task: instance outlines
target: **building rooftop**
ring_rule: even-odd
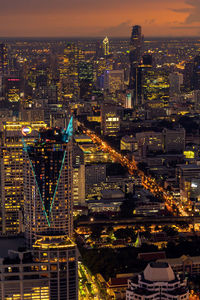
[[[168,263],[164,262],[153,262],[149,264],[148,264],[145,270],[144,271],[144,279],[148,281],[153,282],[167,281],[167,282],[175,280],[175,276],[173,271],[171,267]]]

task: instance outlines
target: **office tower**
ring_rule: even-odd
[[[5,44],[3,43],[1,43],[0,46],[0,76],[3,76],[7,74],[8,72],[8,57],[7,48]]]
[[[144,102],[157,101],[164,102],[162,103],[167,104],[169,100],[169,78],[168,73],[164,70],[158,68],[150,67],[152,66],[142,68],[142,97],[144,98]]]
[[[93,64],[90,62],[84,61],[82,61],[78,63],[78,78],[80,90],[80,98],[82,99],[86,99],[91,98],[92,91],[93,87]]]
[[[105,56],[109,55],[109,41],[108,37],[105,37],[103,41],[103,53]]]
[[[103,135],[114,136],[119,132],[120,128],[120,118],[118,112],[118,107],[108,103],[106,103],[101,106],[101,130],[103,134]]]
[[[133,108],[132,99],[132,91],[131,90],[127,90],[125,96],[125,100],[124,107],[128,109],[132,109]]]
[[[22,136],[28,145],[33,144],[36,137],[38,137],[38,133],[41,128],[45,128],[46,124],[43,122],[5,122],[3,125],[3,132],[2,134],[0,152],[1,152],[0,159],[0,168],[1,166],[0,179],[1,183],[0,196],[1,217],[2,217],[0,230],[2,235],[14,235],[19,233],[23,230],[22,226],[23,208],[24,201],[23,184],[23,151]]]
[[[0,287],[0,299],[3,300],[56,300],[78,300],[77,289],[78,284],[77,279],[77,255],[76,246],[69,238],[60,236],[42,236],[33,246],[33,250],[23,250],[22,248],[18,251],[9,250],[8,256],[0,259],[0,272],[1,276]]]
[[[79,96],[79,92],[78,71],[78,62],[82,61],[84,57],[82,51],[78,49],[77,45],[72,43],[73,44],[69,44],[65,47],[63,56],[61,58],[59,70],[60,70],[60,82],[61,96],[60,96],[63,100],[68,99],[75,98],[76,100]]]
[[[132,32],[130,42],[130,52],[129,56],[130,62],[130,69],[129,88],[132,89],[134,92],[133,97],[133,101],[135,105],[136,105],[140,104],[138,100],[138,65],[140,64],[142,52],[142,41],[141,26],[135,25],[134,27],[133,25]]]
[[[103,57],[103,47],[101,42],[99,41],[97,41],[96,44],[96,55],[95,55],[97,59],[101,57]]]
[[[102,57],[101,58],[95,61],[94,62],[94,81],[96,84],[97,88],[103,89],[104,85],[104,72],[107,70],[113,70],[113,58],[107,57],[108,58]]]
[[[8,102],[12,103],[16,103],[20,101],[21,83],[21,82],[20,78],[15,77],[11,76],[13,77],[3,77],[3,94]]]
[[[182,153],[184,151],[185,147],[185,129],[183,128],[178,128],[174,130],[170,130],[165,128],[162,133],[163,134],[163,138],[164,148],[165,152],[169,152],[171,151],[178,152]]]
[[[68,236],[71,237],[73,233],[73,197],[72,192],[73,188],[72,159],[72,140],[69,141],[69,134],[71,134],[72,126],[72,118],[67,131],[62,131],[59,129],[49,129],[40,132],[40,138],[35,142],[34,146],[30,147],[25,146],[24,181],[25,207],[25,226],[26,236],[31,245],[37,238],[37,236],[44,232],[47,234],[59,232]]]
[[[192,61],[185,63],[185,67],[183,75],[184,76],[183,79],[184,87],[187,89],[192,90],[193,82],[193,65],[194,65],[193,61]]]
[[[193,69],[193,75],[192,80],[193,82],[192,81],[193,89],[195,90],[199,90],[200,88],[200,56],[196,56],[194,60]]]
[[[144,300],[148,299],[149,300],[164,299],[168,300],[169,299],[174,299],[178,300],[183,299],[189,299],[189,291],[187,285],[187,280],[180,278],[180,275],[174,273],[171,267],[168,263],[157,262],[153,262],[148,264],[144,271],[140,274],[136,276],[128,281],[128,288],[126,291],[126,300],[132,300],[139,299]]]
[[[176,72],[177,73],[173,73],[169,74],[169,78],[170,90],[169,89],[170,96],[174,96],[179,95],[181,90],[181,86],[183,83],[183,74]]]
[[[79,147],[78,145],[74,145],[73,150],[73,191],[74,205],[84,205],[85,203],[85,169],[84,156],[83,152]]]
[[[148,54],[144,54],[146,55],[143,55],[142,59],[143,61],[143,65],[146,66],[152,66],[153,64],[153,62],[152,55]]]
[[[163,151],[163,141],[162,137],[163,137],[161,132],[148,131],[146,132],[142,132],[136,133],[136,138],[140,155],[142,156],[146,156],[147,153]]]
[[[110,93],[116,93],[116,91],[123,91],[124,89],[124,70],[106,70],[104,73],[104,90],[106,90]]]

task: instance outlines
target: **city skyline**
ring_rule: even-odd
[[[163,1],[153,0],[151,1],[143,0],[139,2],[127,0],[123,1],[119,0],[112,0],[108,2],[104,0],[100,2],[89,0],[84,1],[78,0],[73,1],[55,0],[48,1],[31,0],[27,2],[23,0],[6,2],[5,0],[0,0],[1,10],[0,14],[1,18],[0,25],[0,37],[91,37],[95,37],[107,35],[111,37],[125,37],[129,36],[132,24],[140,24],[143,28],[144,36],[198,36],[200,32],[200,0],[173,0]]]

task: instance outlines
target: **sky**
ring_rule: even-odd
[[[200,0],[0,0],[0,37],[76,37],[102,36],[115,37],[126,37],[130,36],[131,26],[136,25],[141,25],[143,33],[145,37],[162,36],[200,36]]]

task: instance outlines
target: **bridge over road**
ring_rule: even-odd
[[[200,224],[200,216],[166,216],[158,217],[142,216],[138,216],[130,219],[112,219],[108,220],[108,219],[95,220],[95,218],[91,218],[87,220],[82,221],[78,221],[75,225],[76,228],[81,227],[89,227],[99,225],[106,227],[111,226],[125,225],[128,226],[139,224],[142,225],[148,224],[149,225],[154,224],[158,225],[169,224],[174,225],[183,223],[192,224]]]

